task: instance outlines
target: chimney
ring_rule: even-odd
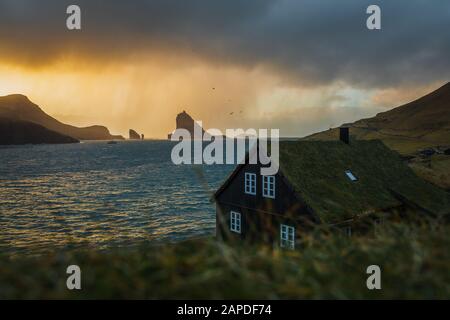
[[[339,137],[340,141],[345,142],[343,143],[349,144],[349,127],[340,127]]]

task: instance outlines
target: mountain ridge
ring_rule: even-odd
[[[434,129],[438,125],[450,127],[450,98],[450,82],[449,82],[439,88],[413,101],[387,111],[378,113],[375,117],[356,121],[354,125],[366,123],[369,119],[369,123],[377,122],[386,122],[385,127],[400,129]],[[434,109],[432,111],[424,107],[425,103],[428,106],[432,105]],[[438,118],[437,115],[442,116],[445,118]],[[446,113],[441,111],[447,111]]]
[[[345,123],[339,127],[346,126],[350,128],[351,135],[358,139],[379,139],[384,141],[394,149],[398,151],[403,151],[408,152],[417,146],[450,144],[450,82],[447,83],[435,90],[413,101],[386,111],[378,113],[374,117],[358,120],[352,123]],[[333,128],[328,130],[316,133],[308,136],[302,139],[309,140],[322,140],[337,139],[338,135],[338,128]],[[405,143],[409,143],[411,147],[404,149]]]

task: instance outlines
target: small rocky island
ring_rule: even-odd
[[[129,139],[132,140],[144,140],[144,134],[141,134],[141,135],[134,130],[132,129],[130,129],[129,132]]]

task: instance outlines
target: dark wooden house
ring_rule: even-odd
[[[225,240],[263,242],[282,247],[295,248],[302,233],[318,224],[329,224],[350,233],[356,221],[364,217],[390,213],[408,206],[412,206],[423,214],[432,213],[440,214],[450,210],[448,194],[417,177],[401,160],[398,154],[390,150],[380,141],[350,141],[347,129],[341,131],[341,139],[336,141],[280,141],[279,170],[275,176],[261,176],[259,164],[250,164],[246,161],[238,166],[215,193],[216,211],[217,237]],[[255,147],[251,152],[257,152]]]

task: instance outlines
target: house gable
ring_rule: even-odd
[[[306,216],[312,216],[312,212],[305,202],[294,191],[289,182],[280,171],[275,176],[275,199],[264,197],[262,191],[263,177],[260,173],[261,164],[240,164],[233,172],[222,186],[216,193],[214,197],[217,203],[228,205],[254,210],[274,215],[288,217],[294,219],[304,218]],[[256,194],[254,195],[245,193],[245,173],[251,173],[256,175]]]

